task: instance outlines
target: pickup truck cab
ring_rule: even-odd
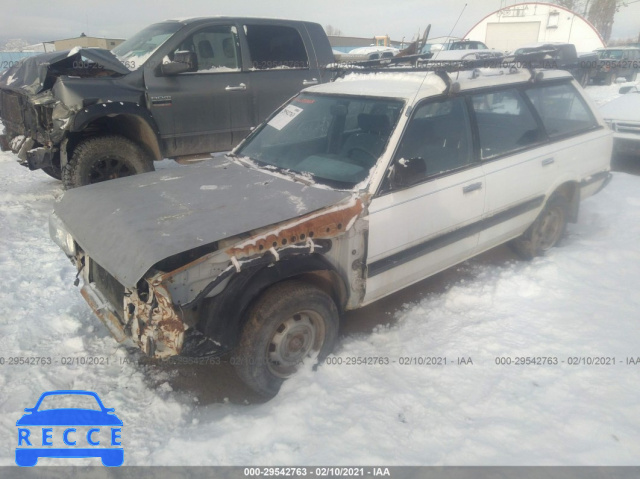
[[[520,70],[514,65],[498,69],[358,74],[304,90],[262,124],[225,159],[169,172],[158,172],[67,191],[49,220],[51,236],[78,268],[82,294],[119,341],[131,342],[153,357],[216,355],[233,351],[238,375],[253,389],[267,395],[275,394],[284,380],[294,374],[300,362],[310,357],[322,360],[334,347],[342,313],[368,304],[511,239],[524,258],[543,254],[561,239],[567,222],[576,221],[580,201],[603,188],[609,177],[613,135],[570,74],[562,71]]]
[[[77,48],[68,52],[55,52],[29,58],[6,71],[0,78],[0,115],[6,131],[0,138],[0,145],[17,153],[20,162],[31,169],[44,169],[48,174],[62,179],[66,188],[74,187],[152,170],[154,160],[185,157],[229,150],[280,105],[302,89],[329,80],[324,67],[333,62],[333,53],[321,25],[308,22],[251,18],[214,17],[167,21],[147,27],[111,51]]]

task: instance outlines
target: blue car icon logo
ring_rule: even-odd
[[[35,466],[40,457],[61,458],[77,458],[100,457],[104,466],[115,467],[123,465],[124,456],[121,441],[122,422],[115,414],[113,408],[106,408],[95,392],[76,390],[60,390],[43,393],[33,408],[25,408],[26,413],[17,421],[18,433],[18,443],[15,462],[19,466]],[[65,407],[51,408],[52,404],[63,404]],[[68,408],[68,403],[77,406]],[[82,407],[77,407],[80,402]]]

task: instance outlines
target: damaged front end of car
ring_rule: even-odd
[[[335,294],[342,309],[348,309],[364,297],[365,209],[362,198],[353,196],[329,207],[266,227],[260,228],[207,245],[204,249],[189,251],[158,262],[132,287],[126,287],[84,251],[80,245],[73,239],[55,213],[50,218],[50,231],[53,239],[75,263],[83,283],[81,293],[90,306],[119,342],[134,345],[151,358],[163,359],[177,355],[188,356],[204,356],[221,355],[235,347],[244,309],[249,305],[252,297],[245,292],[253,290],[256,296],[264,286],[264,275],[281,280],[293,276],[305,275],[309,280],[328,283],[334,275],[343,286]],[[340,268],[346,257],[354,266],[347,271]]]

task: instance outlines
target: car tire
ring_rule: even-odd
[[[577,79],[582,88],[586,88],[586,87],[589,83],[590,78],[589,73],[588,71],[581,71],[576,79]]]
[[[294,375],[300,362],[309,358],[319,362],[325,359],[332,351],[337,338],[339,326],[339,314],[335,302],[327,293],[305,282],[289,280],[277,284],[266,290],[250,309],[233,362],[237,374],[246,385],[259,394],[268,397],[275,396],[285,380]]]
[[[609,73],[606,77],[604,83],[606,85],[612,85],[615,81],[617,79],[617,75],[614,73]]]
[[[43,167],[42,170],[44,172],[51,177],[58,180],[62,180],[62,173],[61,169],[57,166],[52,166],[48,167]]]
[[[567,199],[562,194],[554,194],[549,198],[540,214],[531,226],[526,230],[524,234],[511,242],[511,245],[518,255],[525,259],[529,260],[542,255],[548,250],[558,244],[562,238],[566,229],[569,207]]]
[[[112,179],[153,171],[154,169],[153,160],[147,152],[140,146],[127,138],[115,135],[93,137],[85,140],[76,147],[70,160],[62,171],[62,178],[65,189],[69,189]]]

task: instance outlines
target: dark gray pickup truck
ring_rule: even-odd
[[[0,114],[5,130],[0,139],[2,150],[14,150],[22,164],[33,170],[40,169],[59,179],[69,188],[153,170],[153,160],[184,157],[229,150],[280,105],[304,87],[328,81],[331,77],[324,67],[334,61],[330,44],[321,26],[315,23],[283,20],[215,17],[167,21],[147,27],[111,51],[91,48],[49,53],[26,59],[0,75]]]

